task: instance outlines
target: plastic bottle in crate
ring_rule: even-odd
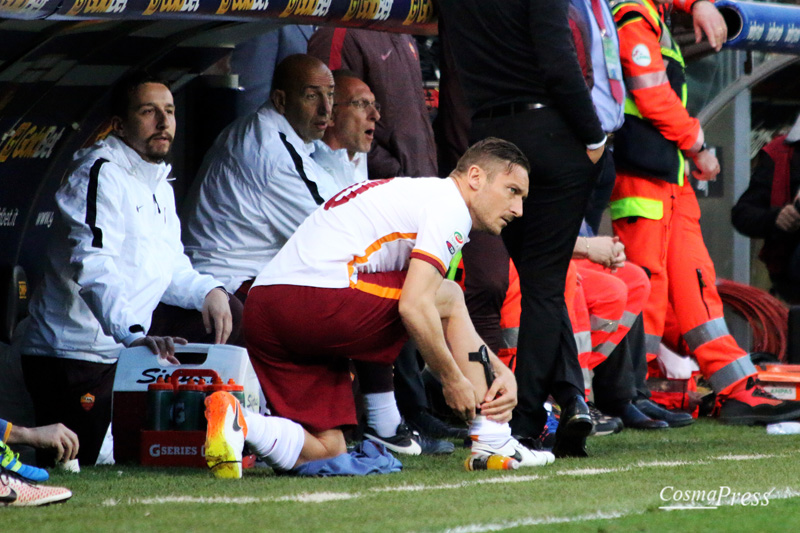
[[[184,431],[205,430],[206,426],[206,422],[204,414],[205,385],[201,385],[194,380],[190,378],[188,382],[178,386],[178,390],[175,396],[174,409],[174,420],[176,429]]]
[[[236,397],[243,409],[246,407],[246,402],[244,390],[244,386],[236,383],[232,377],[228,382],[229,392],[235,397]]]
[[[206,396],[210,396],[212,394],[216,392],[231,392],[230,386],[226,384],[221,380],[214,379],[212,383],[206,386],[206,390],[205,392]]]
[[[174,388],[171,382],[165,380],[163,376],[159,376],[156,382],[152,383],[148,386],[147,401],[147,418],[146,426],[148,430],[164,431],[170,429],[174,396]]]

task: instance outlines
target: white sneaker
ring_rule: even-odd
[[[471,450],[472,455],[486,456],[491,455],[498,455],[510,457],[518,461],[521,467],[545,466],[551,464],[555,461],[555,457],[551,452],[532,450],[526,447],[514,438],[510,437],[506,443],[499,447],[491,446],[479,440],[479,436],[473,435],[473,440]]]
[[[208,423],[205,447],[205,458],[208,465],[216,477],[221,478],[237,479],[242,477],[242,453],[247,432],[247,426],[238,400],[228,392],[218,391],[209,396],[205,400],[206,409],[205,414]]]

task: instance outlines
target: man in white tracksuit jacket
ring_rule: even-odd
[[[151,351],[175,362],[174,344],[187,342],[177,337],[148,336],[152,314],[159,302],[202,311],[207,330],[213,326],[216,342],[225,342],[231,330],[231,313],[227,294],[213,277],[196,272],[183,252],[173,190],[166,180],[172,167],[162,160],[169,153],[175,130],[174,102],[167,85],[140,72],[120,82],[112,95],[113,133],[108,138],[75,154],[73,166],[56,195],[60,218],[48,250],[44,279],[30,304],[30,320],[21,342],[22,363],[26,384],[34,400],[37,426],[60,422],[76,432],[80,440],[79,462],[94,465],[110,420],[111,391],[118,353],[123,347],[148,346]]]

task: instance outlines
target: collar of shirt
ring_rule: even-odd
[[[315,150],[315,144],[313,141],[308,143],[302,140],[284,116],[277,112],[271,103],[267,103],[256,111],[260,114],[264,115],[267,119],[275,124],[279,132],[284,134],[289,142],[301,155],[310,156]]]
[[[172,166],[163,161],[159,163],[152,163],[144,160],[139,154],[116,135],[111,134],[103,141],[107,146],[109,154],[109,159],[127,170],[140,181],[150,186],[154,192],[157,185],[168,177]]]

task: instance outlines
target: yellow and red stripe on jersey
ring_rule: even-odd
[[[366,248],[363,255],[354,257],[354,259],[348,263],[348,277],[350,280],[350,287],[382,298],[394,299],[399,300],[401,292],[400,288],[392,287],[388,287],[364,281],[360,279],[355,282],[351,281],[357,265],[362,265],[370,262],[370,257],[381,249],[386,243],[395,242],[399,240],[416,240],[417,233],[409,233],[395,232],[384,236],[374,242]]]

